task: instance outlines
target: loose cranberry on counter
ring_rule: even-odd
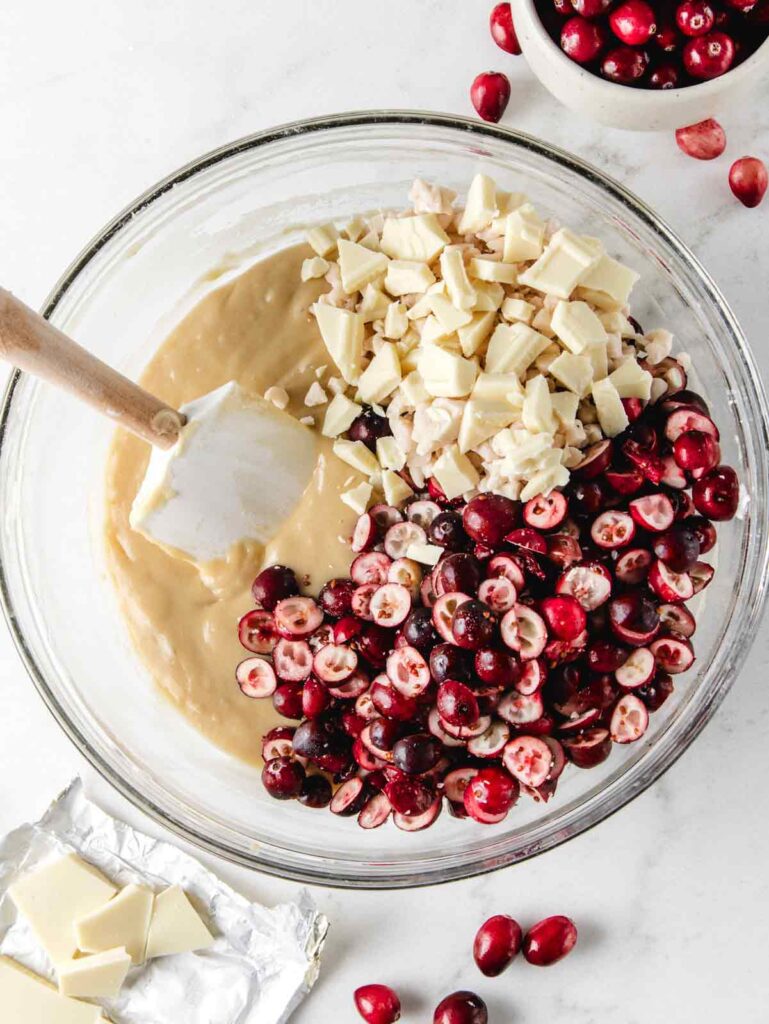
[[[491,11],[489,23],[491,35],[495,42],[501,49],[510,54],[518,55],[522,52],[515,32],[512,16],[511,5],[508,1],[497,4]]]
[[[510,98],[510,81],[503,73],[488,71],[480,74],[473,80],[470,91],[471,101],[477,113],[483,120],[494,123],[498,122],[502,118]]]
[[[477,994],[464,990],[453,993],[442,1000],[435,1009],[433,1019],[433,1024],[488,1024],[488,1012],[485,1002]]]
[[[496,977],[504,971],[521,949],[523,933],[517,921],[507,915],[495,915],[487,920],[479,929],[474,940],[473,953],[475,961],[482,973],[488,977]]]
[[[401,1018],[401,1007],[399,999],[395,992],[389,987],[381,984],[368,984],[357,989],[354,994],[354,1001],[359,1014],[369,1024],[393,1024]]]
[[[757,207],[762,201],[767,190],[768,178],[766,167],[762,160],[752,157],[743,157],[733,163],[729,172],[729,184],[734,195],[743,205],[749,208]]]
[[[577,941],[577,928],[568,917],[558,915],[544,919],[530,929],[525,936],[523,942],[523,955],[529,963],[539,966],[549,966],[564,958],[574,947]]]

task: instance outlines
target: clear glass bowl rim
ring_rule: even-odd
[[[631,781],[566,827],[555,828],[532,848],[483,861],[447,864],[412,873],[399,870],[390,876],[379,874],[373,878],[344,878],[323,872],[323,858],[306,858],[312,862],[299,868],[280,864],[280,856],[246,855],[196,831],[155,804],[120,775],[86,740],[52,691],[16,616],[3,557],[0,550],[0,603],[16,649],[46,706],[77,749],[112,786],[155,821],[206,851],[245,866],[293,880],[332,887],[385,889],[431,885],[483,874],[542,853],[595,826],[636,798],[672,766],[699,734],[723,700],[748,653],[769,592],[769,531],[753,529],[749,537],[748,579],[739,582],[752,595],[720,679],[690,722],[686,738],[665,735],[648,754]],[[767,509],[767,452],[769,448],[769,408],[760,375],[741,328],[715,283],[690,250],[646,204],[618,182],[581,159],[525,133],[463,117],[415,110],[373,110],[349,112],[292,122],[240,138],[192,160],[145,191],[96,234],[60,277],[42,306],[42,316],[50,318],[77,277],[125,225],[176,185],[235,155],[284,139],[342,128],[418,125],[459,130],[479,139],[486,137],[510,143],[536,154],[600,187],[642,222],[693,271],[736,348],[738,363],[730,368],[745,389],[753,414],[753,452],[763,451],[763,471],[752,475],[754,509]],[[0,410],[0,460],[14,407],[14,395],[23,375],[15,369],[7,385]]]

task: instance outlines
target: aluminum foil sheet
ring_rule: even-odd
[[[18,876],[56,855],[75,851],[120,886],[139,882],[157,891],[171,884],[181,885],[217,940],[205,951],[160,958],[132,968],[118,998],[101,1002],[106,1015],[116,1024],[283,1024],[311,989],[317,977],[328,924],[326,917],[318,912],[308,894],[302,893],[297,902],[269,908],[247,901],[193,858],[168,842],[155,839],[106,814],[86,798],[78,778],[53,803],[38,823],[22,825],[0,841],[0,954],[7,955],[46,978],[55,980],[53,967],[22,916],[18,915],[7,890]]]

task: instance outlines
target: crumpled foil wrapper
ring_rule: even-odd
[[[18,915],[7,890],[16,878],[55,855],[75,851],[120,886],[140,882],[157,891],[171,884],[181,885],[214,934],[215,944],[203,951],[160,958],[132,968],[117,999],[100,1001],[109,1019],[118,1024],[283,1024],[313,986],[319,972],[320,956],[328,928],[327,918],[318,912],[308,894],[302,892],[298,901],[269,909],[246,900],[190,856],[171,844],[151,837],[106,814],[86,798],[78,778],[53,803],[39,822],[19,827],[0,841],[0,951],[51,981],[55,979],[54,969],[22,915]]]

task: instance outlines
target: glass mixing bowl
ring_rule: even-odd
[[[112,430],[89,409],[18,372],[8,387],[0,424],[0,581],[7,620],[35,685],[64,730],[95,767],[135,804],[176,832],[218,855],[285,877],[330,885],[380,887],[427,884],[484,872],[538,854],[600,822],[651,784],[688,746],[714,712],[739,670],[755,633],[767,585],[767,407],[746,341],[717,288],[689,251],[641,201],[593,168],[528,136],[473,121],[428,114],[365,113],[308,121],[261,133],[204,156],[154,187],[108,225],[66,272],[46,304],[45,315],[122,372],[135,377],[172,324],[202,296],[257,259],[303,237],[305,226],[371,209],[403,206],[411,179],[418,175],[463,190],[479,169],[494,176],[502,188],[525,190],[540,208],[571,226],[602,238],[609,251],[641,272],[633,313],[647,326],[666,325],[693,358],[694,386],[705,394],[723,435],[723,458],[740,472],[745,498],[739,517],[719,530],[718,573],[699,604],[696,667],[679,680],[675,695],[655,716],[642,742],[614,750],[609,760],[592,771],[566,770],[554,800],[543,806],[523,799],[503,824],[489,828],[443,816],[427,831],[409,835],[389,826],[370,833],[332,814],[274,801],[262,791],[257,769],[235,761],[206,742],[160,696],[131,647],[105,570],[101,537],[104,462]]]

